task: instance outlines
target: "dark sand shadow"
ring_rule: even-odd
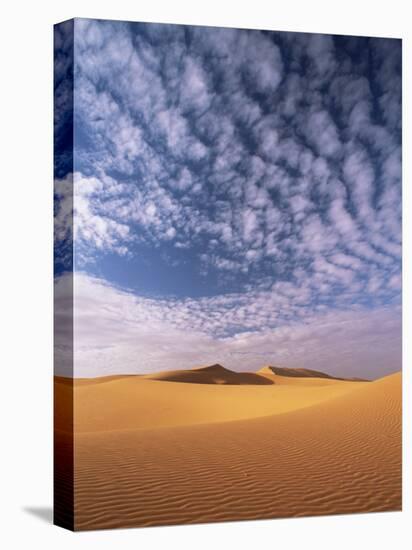
[[[43,521],[48,522],[46,523],[52,524],[53,522],[53,511],[52,507],[29,506],[25,507],[23,507],[23,511],[36,517]]]

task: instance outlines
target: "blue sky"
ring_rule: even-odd
[[[74,30],[74,175],[66,172],[64,162],[56,180],[56,195],[65,198],[74,190],[74,227],[79,373],[96,375],[114,372],[145,372],[193,366],[217,361],[237,370],[252,370],[266,363],[322,369],[338,374],[378,376],[401,368],[401,40],[104,21],[75,19]],[[70,212],[62,199],[56,218],[57,226]]]

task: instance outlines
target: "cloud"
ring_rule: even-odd
[[[341,150],[342,144],[340,141],[338,131],[331,117],[328,112],[322,110],[309,114],[304,129],[307,138],[313,145],[319,155],[323,157],[328,157],[333,156]]]
[[[273,313],[275,303],[286,308],[293,302],[303,308],[308,298],[308,292],[287,283],[277,286],[267,294],[244,296],[225,296],[197,299],[166,299],[158,300],[137,295],[129,291],[115,287],[106,281],[82,274],[76,274],[74,280],[75,295],[74,306],[75,376],[83,377],[117,373],[141,373],[167,369],[186,368],[218,361],[230,368],[241,370],[254,370],[266,363],[320,369],[334,374],[379,376],[395,370],[400,367],[400,310],[383,307],[373,310],[357,307],[340,311],[328,310],[319,312],[306,308],[304,317],[293,321],[279,323]],[[56,281],[57,291],[56,311],[67,311],[67,294],[64,290],[71,276],[63,276]],[[58,373],[67,375],[70,362],[62,365]],[[64,338],[57,337],[56,344],[64,349]],[[63,337],[66,324],[58,323]],[[242,330],[227,331],[232,326],[242,327]]]
[[[307,36],[307,53],[311,59],[316,77],[318,77],[313,80],[317,81],[319,87],[324,81],[330,79],[338,66],[334,44],[333,37],[329,35],[312,34]]]
[[[130,235],[138,235],[136,241],[150,244],[168,241],[174,232],[182,248],[203,249],[205,241],[220,237],[222,259],[249,264],[248,246],[261,246],[261,263],[276,250],[293,264],[307,260],[316,247],[298,237],[309,233],[315,210],[338,249],[345,252],[349,230],[355,243],[350,252],[357,257],[365,253],[384,264],[399,244],[400,211],[392,211],[389,206],[400,193],[400,158],[395,144],[400,137],[382,119],[373,121],[372,112],[380,97],[375,81],[382,85],[381,70],[390,71],[385,55],[393,60],[392,70],[396,81],[398,42],[371,41],[370,53],[377,58],[371,73],[357,64],[346,44],[328,35],[305,35],[178,26],[118,23],[104,21],[76,20],[76,129],[89,140],[76,146],[76,165],[81,177],[114,178],[119,184],[104,202],[106,221],[110,211],[118,213],[116,220],[92,231],[95,256],[101,254],[109,240],[97,238],[102,233],[115,236],[107,250],[118,248],[139,255],[138,247],[129,246]],[[297,230],[289,237],[286,251],[282,245],[290,222]],[[388,88],[393,101],[401,101],[397,85]],[[220,219],[217,207],[225,196],[225,219]],[[358,136],[376,149],[374,153],[356,140]],[[263,222],[272,219],[276,211],[277,227]],[[217,270],[224,262],[210,262]],[[384,205],[379,210],[371,201]],[[294,60],[287,70],[286,60]],[[368,59],[367,49],[360,54]],[[93,253],[87,256],[93,262]]]

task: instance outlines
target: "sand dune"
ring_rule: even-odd
[[[401,509],[401,377],[399,373],[370,383],[327,380],[327,385],[311,385],[314,379],[308,377],[309,385],[300,385],[304,378],[273,375],[291,382],[287,384],[241,385],[176,382],[172,384],[143,377],[113,377],[104,383],[75,382],[75,491],[76,529],[86,529],[328,514]],[[56,392],[69,391],[70,386],[56,379]],[[57,436],[64,442],[65,432],[59,430]],[[64,421],[55,425],[64,431]]]
[[[242,372],[235,372],[225,368],[218,364],[202,367],[196,369],[167,371],[143,376],[147,379],[187,383],[210,384],[235,385],[270,385],[274,383],[273,381],[256,373]]]
[[[125,430],[194,425],[240,420],[285,413],[328,400],[357,388],[361,385],[353,382],[334,382],[333,387],[316,384],[308,390],[310,379],[305,379],[306,384],[302,385],[294,378],[286,385],[278,382],[268,385],[248,384],[191,383],[179,383],[159,382],[163,378],[153,379],[149,376],[136,376],[105,377],[104,382],[98,382],[94,379],[74,380],[74,428],[77,433],[116,430]],[[59,402],[67,402],[72,394],[71,386],[56,378],[56,394]],[[56,427],[61,430],[67,430],[68,419],[63,415],[56,417]]]
[[[360,378],[344,378],[333,376],[324,372],[311,369],[301,368],[289,368],[272,366],[268,365],[259,370],[257,374],[264,375],[275,375],[284,377],[303,378],[318,378],[332,380],[337,380],[344,381],[342,380],[355,381],[367,381]]]

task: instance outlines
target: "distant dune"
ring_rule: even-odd
[[[87,529],[329,514],[401,509],[401,377],[399,373],[368,383],[340,380],[316,371],[305,371],[302,376],[260,370],[256,377],[274,377],[267,385],[218,365],[155,375],[110,377],[74,381],[75,441],[75,487],[76,529]],[[56,377],[54,390],[63,403],[70,394],[70,384]],[[56,416],[56,436],[64,445],[67,427],[63,413]]]
[[[196,369],[167,371],[143,376],[148,379],[175,382],[206,384],[250,385],[270,385],[275,383],[269,379],[254,373],[235,372],[225,368],[219,364],[215,364],[210,366],[200,367]]]
[[[320,371],[310,369],[300,368],[288,368],[272,366],[266,366],[258,371],[258,374],[269,375],[274,375],[290,377],[301,378],[318,378],[334,380],[366,381],[365,379],[357,378],[343,378],[330,375]]]

